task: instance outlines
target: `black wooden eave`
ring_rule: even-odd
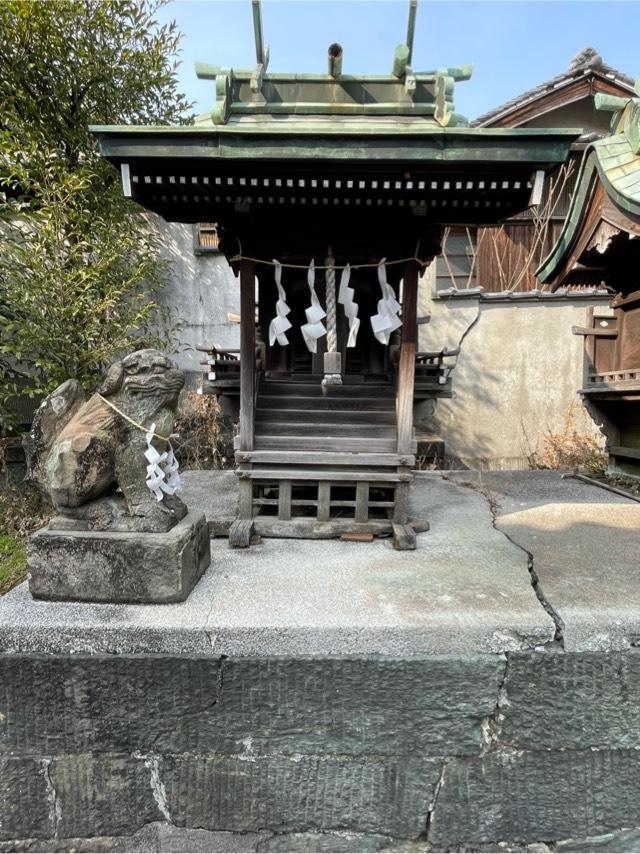
[[[283,217],[311,223],[327,216],[370,216],[390,215],[402,219],[423,218],[424,224],[490,224],[507,218],[529,206],[535,171],[547,171],[562,163],[577,132],[493,131],[458,129],[413,136],[317,138],[221,134],[193,129],[149,130],[95,128],[103,155],[122,170],[124,191],[146,208],[173,222],[232,221],[248,212],[263,220]]]

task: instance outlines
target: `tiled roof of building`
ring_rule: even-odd
[[[471,126],[480,127],[492,124],[498,119],[523,106],[542,97],[560,87],[586,76],[596,76],[615,83],[633,92],[634,80],[630,77],[605,63],[599,53],[592,47],[586,47],[573,58],[567,70],[553,78],[527,91],[499,106],[485,113],[472,121]]]

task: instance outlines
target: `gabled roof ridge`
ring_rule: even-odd
[[[633,92],[634,79],[605,63],[601,56],[593,47],[587,46],[573,57],[567,70],[545,82],[526,91],[478,117],[471,122],[472,127],[482,126],[499,116],[538,98],[562,84],[570,82],[584,76],[591,75],[598,76],[609,79],[613,78],[616,82],[628,88]]]

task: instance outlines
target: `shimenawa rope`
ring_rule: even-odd
[[[138,423],[123,412],[114,404],[98,393],[100,400],[132,425],[146,434],[150,432],[150,429]],[[165,437],[157,433],[153,432],[153,436],[156,438],[169,443],[171,437]]]

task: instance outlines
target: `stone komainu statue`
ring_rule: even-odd
[[[146,433],[130,422],[149,428],[155,422],[155,435],[151,443],[160,452],[165,451],[168,443],[159,437],[169,437],[173,430],[179,394],[184,384],[184,374],[165,356],[153,348],[134,352],[110,366],[101,388],[87,400],[82,386],[75,380],[68,380],[47,397],[36,412],[31,431],[25,443],[28,465],[28,478],[40,485],[62,517],[67,517],[69,527],[103,530],[166,531],[186,515],[186,507],[176,495],[165,495],[159,502],[147,485]]]

